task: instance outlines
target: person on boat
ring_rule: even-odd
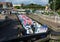
[[[35,21],[33,21],[33,25],[32,23],[31,27],[33,31],[34,34],[35,32]]]

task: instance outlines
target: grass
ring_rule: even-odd
[[[60,16],[60,11],[58,12],[57,12]]]
[[[60,40],[51,40],[48,42],[60,42]]]
[[[47,12],[49,13],[45,12],[45,15],[50,15],[48,14],[53,15],[55,13],[52,12]]]

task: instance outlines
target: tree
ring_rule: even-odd
[[[36,4],[31,3],[31,4],[23,6],[23,8],[35,9],[44,9],[46,7],[44,6],[43,6]]]
[[[49,0],[49,3],[53,1],[54,0]]]
[[[60,7],[60,0],[56,0],[56,9],[59,9]]]
[[[57,10],[60,8],[60,0],[56,0],[52,1],[54,0],[49,0],[50,6],[51,9],[54,10],[54,6],[56,11]],[[53,5],[55,4],[55,6]],[[54,3],[54,2],[55,2],[55,3]]]
[[[14,8],[18,9],[22,8],[20,6],[15,6]]]
[[[22,9],[24,5],[24,4],[23,2],[21,5]]]
[[[4,5],[0,4],[0,8],[4,7],[2,6]]]

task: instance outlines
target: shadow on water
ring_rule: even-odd
[[[0,23],[2,23],[0,26],[0,41],[8,40],[12,38],[12,39],[17,37],[17,29],[16,25],[18,25],[18,22],[15,20],[14,20],[8,19],[10,20],[6,20]]]

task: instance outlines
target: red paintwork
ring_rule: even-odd
[[[32,24],[32,20],[28,17],[25,15],[20,15],[23,20],[24,20],[23,23],[24,25],[28,24],[31,25]]]

